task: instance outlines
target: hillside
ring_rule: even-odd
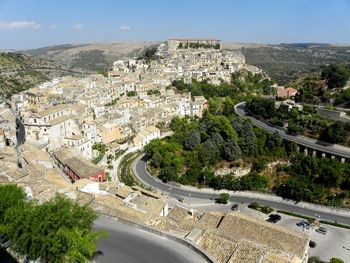
[[[246,46],[242,45],[241,50],[245,57],[247,63],[258,67],[266,71],[278,84],[286,84],[302,73],[313,71],[318,71],[322,65],[331,64],[350,63],[350,46],[335,46],[324,44],[305,44],[284,44],[272,46]]]
[[[37,49],[27,50],[25,52],[31,55],[41,58],[53,61],[57,63],[67,65],[71,67],[75,67],[80,68],[94,72],[104,70],[116,60],[125,57],[134,57],[140,55],[142,51],[146,47],[157,44],[156,42],[124,43],[107,43],[85,44],[79,44],[75,45],[71,44],[51,46]]]
[[[50,61],[19,53],[0,53],[0,99],[10,98],[12,94],[28,89],[35,85],[49,80],[52,78],[69,75],[78,76],[86,74],[84,71],[57,64]]]

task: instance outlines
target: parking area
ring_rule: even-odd
[[[323,234],[315,231],[318,227],[312,227],[312,226],[308,229],[304,229],[296,225],[296,224],[302,220],[302,219],[297,218],[286,215],[281,215],[282,219],[276,224],[281,225],[293,230],[297,231],[304,232],[310,235],[310,239],[316,243],[316,247],[309,249],[310,256],[318,256],[321,260],[328,261],[333,257],[337,257],[342,259],[346,262],[350,262],[350,230],[348,230],[328,225],[320,225],[327,229],[327,233]]]
[[[310,239],[316,243],[316,247],[309,249],[310,256],[318,256],[321,260],[326,261],[333,257],[338,257],[344,260],[344,262],[350,262],[350,230],[345,229],[332,226],[328,225],[320,225],[328,230],[326,234],[319,233],[315,231],[318,227],[312,226],[308,229],[297,226],[297,223],[304,219],[302,219],[283,214],[280,214],[281,220],[275,223],[276,225],[280,225],[288,228],[292,230],[300,232],[304,232],[310,235]],[[266,220],[270,217],[265,214],[252,209],[248,208],[246,203],[239,203],[239,208],[238,209],[241,213],[258,218]],[[230,211],[233,203],[225,205],[221,205],[215,204],[207,206],[204,206],[198,209],[204,211],[223,211],[221,212]]]

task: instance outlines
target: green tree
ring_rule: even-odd
[[[163,158],[161,154],[159,152],[155,152],[152,156],[151,161],[153,166],[157,167],[161,166]]]
[[[278,147],[280,147],[282,145],[283,139],[279,134],[277,131],[272,134],[268,134],[266,142],[266,146],[271,149]]]
[[[184,148],[187,150],[192,150],[196,148],[199,144],[201,140],[200,133],[196,130],[191,130],[187,135],[184,141]]]
[[[332,258],[331,258],[329,263],[344,263],[344,261],[343,260],[339,258],[334,257]]]
[[[211,164],[215,162],[218,158],[219,156],[219,152],[216,146],[211,140],[206,140],[201,146],[198,153],[199,154],[199,158],[202,162],[203,163],[207,164]]]
[[[344,65],[330,65],[322,70],[321,74],[321,78],[326,80],[327,84],[330,89],[344,87],[350,75],[350,70],[348,66]]]
[[[62,237],[65,241],[65,243],[69,248],[63,256],[63,262],[84,262],[88,263],[93,256],[96,250],[96,244],[99,239],[103,237],[107,237],[108,235],[107,231],[94,232],[74,227],[73,229],[62,228],[58,231],[57,235]]]
[[[227,193],[221,193],[217,199],[216,200],[217,203],[222,204],[227,204],[230,198],[230,195]]]
[[[8,209],[14,207],[20,209],[24,206],[25,194],[22,188],[19,187],[13,184],[6,184],[4,185],[0,185],[0,224],[4,224],[5,215]]]
[[[231,161],[237,160],[241,155],[241,150],[238,145],[236,141],[232,139],[228,139],[230,140],[227,140],[223,147],[223,156],[226,160]]]
[[[338,143],[343,142],[346,137],[346,132],[344,128],[344,124],[340,122],[334,122],[336,123],[332,124],[326,128],[320,136],[320,139],[331,143]]]
[[[308,263],[321,263],[321,262],[320,258],[316,256],[313,256],[308,258]]]
[[[127,96],[130,97],[137,96],[137,92],[135,91],[129,91],[128,93],[127,91]]]
[[[176,181],[177,178],[176,171],[173,167],[163,167],[160,172],[159,179],[160,179],[165,183],[167,183],[169,181]]]
[[[42,204],[37,204],[33,202],[29,202],[20,210],[16,206],[9,208],[5,215],[5,233],[9,236],[13,243],[14,248],[20,253],[26,255],[33,260],[39,258],[46,262],[77,262],[78,257],[80,262],[86,262],[91,258],[96,246],[96,241],[107,233],[103,232],[95,232],[91,230],[93,222],[97,217],[93,210],[87,206],[82,206],[61,195],[57,195],[51,200],[47,201]],[[72,239],[68,238],[74,236],[76,239],[79,232],[81,239],[76,240],[80,245],[73,244]],[[81,240],[84,240],[85,246],[81,245]]]

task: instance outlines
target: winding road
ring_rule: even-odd
[[[176,242],[142,230],[124,224],[107,218],[99,217],[94,223],[94,227],[97,231],[103,229],[108,231],[110,237],[103,238],[98,242],[97,247],[98,252],[94,259],[94,262],[99,263],[121,262],[126,263],[137,263],[141,262],[146,263],[161,263],[165,262],[170,263],[198,263],[207,262],[201,256],[185,246]]]
[[[313,217],[317,214],[321,220],[338,221],[336,222],[350,225],[350,212],[342,211],[337,212],[337,210],[332,211],[330,208],[321,206],[315,206],[304,203],[297,204],[291,201],[284,200],[279,197],[268,195],[259,194],[259,196],[245,192],[230,192],[230,201],[237,203],[244,203],[248,204],[254,202],[258,202],[259,204],[266,205],[278,209],[288,211],[293,211],[293,212]],[[191,199],[193,204],[197,198],[198,199],[206,200],[209,202],[219,196],[220,192],[212,189],[201,189],[185,187],[180,185],[166,184],[150,174],[147,170],[146,165],[146,156],[141,156],[134,161],[133,166],[134,173],[144,184],[149,186],[154,189],[158,189],[172,196],[179,196]]]
[[[314,139],[303,136],[295,136],[287,134],[285,131],[271,126],[249,115],[245,108],[246,106],[244,101],[235,105],[235,111],[237,115],[246,117],[250,119],[254,125],[267,131],[273,133],[278,132],[280,136],[284,139],[317,151],[345,158],[349,160],[350,158],[350,148],[339,145],[322,142]]]

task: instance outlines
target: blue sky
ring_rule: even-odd
[[[87,0],[0,0],[0,49],[9,48],[32,48],[56,44],[73,43],[101,42],[136,41],[156,41],[176,37],[214,37],[231,42],[276,43],[316,42],[350,44],[350,0],[178,0]]]

